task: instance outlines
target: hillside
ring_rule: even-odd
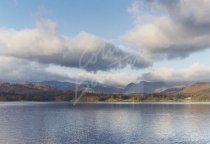
[[[41,82],[42,84],[56,89],[63,91],[74,91],[76,88],[76,84],[67,82],[52,81],[45,81]]]
[[[77,89],[78,91],[87,90],[90,92],[95,93],[106,93],[110,94],[115,93],[122,93],[125,91],[121,88],[115,87],[116,86],[111,86],[99,83],[93,82],[85,81],[79,84],[72,83],[68,82],[50,81],[43,81],[45,82],[40,82],[43,84],[51,87],[65,92],[70,91],[75,91]]]
[[[210,90],[210,83],[195,83],[197,84],[193,84],[184,88],[185,89],[181,90],[181,93],[188,94],[193,94],[203,92],[207,90]]]
[[[168,86],[164,83],[160,82],[141,82],[136,84],[134,83],[129,84],[124,90],[119,88],[101,84],[95,85],[95,86],[89,83],[83,84],[79,86],[78,96],[83,95],[81,99],[83,101],[105,101],[109,102],[114,101],[137,101],[135,102],[142,101],[210,101],[210,83],[197,83],[190,85],[182,87],[177,87],[169,88],[161,92],[157,92],[157,90]],[[18,101],[22,100],[31,101],[70,101],[74,99],[75,95],[75,91],[72,86],[76,85],[72,83],[53,82],[37,83],[6,83],[2,82],[4,83],[0,83],[0,101]],[[89,86],[86,85],[89,84]]]
[[[196,83],[194,84],[180,88],[171,88],[166,90],[160,93],[167,95],[169,95],[179,98],[181,98],[179,97],[194,101],[210,101],[210,83]]]
[[[44,85],[40,83],[0,83],[0,100],[52,100],[53,97],[60,94],[62,93],[58,90],[50,87],[46,85]]]
[[[11,83],[0,83],[0,93],[11,93],[22,94],[31,93],[42,92],[46,92],[55,91],[55,90],[48,86],[44,85],[40,83],[13,83],[15,84]]]
[[[163,89],[167,88],[167,85],[163,82],[153,82],[139,81],[141,82],[134,84],[136,83],[131,83],[126,86],[125,89],[125,93],[131,94],[134,93],[153,93],[161,89]]]

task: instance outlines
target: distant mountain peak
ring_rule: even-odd
[[[153,82],[143,81],[139,81],[141,82],[134,84],[136,83],[131,83],[126,86],[125,89],[125,93],[152,93],[156,91],[159,91],[160,89],[164,89],[168,86],[163,82]]]

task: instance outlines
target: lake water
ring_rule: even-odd
[[[206,103],[202,103],[187,104],[179,103],[175,104],[171,103],[158,103],[112,104],[79,104],[74,106],[69,103],[47,103],[25,102],[11,102],[9,103],[0,103],[0,144],[79,144],[96,144],[100,143],[105,144],[155,144],[174,144],[180,143],[186,144],[190,143],[199,144],[203,144],[210,143],[210,104]]]

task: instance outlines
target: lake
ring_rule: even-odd
[[[107,104],[78,104],[74,106],[71,103],[63,102],[58,103],[54,102],[0,102],[0,143],[3,144],[79,144],[92,144],[96,143],[109,144],[170,144],[181,143],[186,144],[190,143],[199,144],[203,144],[210,143],[210,103],[194,103],[190,104],[182,103],[129,103]]]

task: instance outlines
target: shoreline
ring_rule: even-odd
[[[196,102],[166,102],[168,101],[162,102],[157,102],[153,101],[155,102],[79,102],[75,104],[75,105],[80,104],[132,104],[136,105],[141,104],[169,104],[174,105],[172,104],[189,105],[187,104],[191,105],[202,104],[206,105],[204,104],[210,105],[210,102],[204,102],[200,101]],[[22,104],[55,104],[53,103],[62,104],[70,104],[74,105],[74,104],[74,102],[62,101],[0,101],[0,105],[3,104],[19,104],[17,103]]]

